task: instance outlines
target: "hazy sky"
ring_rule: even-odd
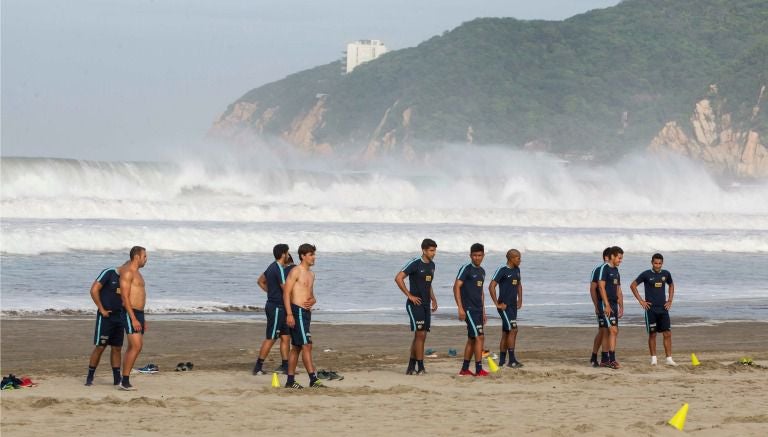
[[[495,0],[470,2],[466,0],[393,0],[375,2],[339,0],[285,0],[272,2],[251,0],[59,0],[2,0],[2,156],[42,156],[90,159],[163,159],[163,149],[200,141],[213,121],[232,102],[251,89],[291,73],[338,59],[348,42],[359,39],[381,39],[391,49],[409,47],[479,16],[509,16],[521,19],[563,19],[584,11],[616,5],[619,0]]]

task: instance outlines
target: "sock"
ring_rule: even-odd
[[[260,358],[258,358],[253,371],[256,372],[262,370],[264,361],[264,359]]]
[[[414,358],[410,358],[409,361],[408,368],[409,370],[413,370],[415,369],[416,361],[418,361]]]
[[[288,365],[288,360],[285,360],[285,359],[281,361],[281,368],[287,369]]]
[[[509,349],[508,350],[509,358],[509,362],[512,363],[517,361],[515,356],[514,349],[515,348],[511,348]]]
[[[422,360],[417,360],[416,362],[418,366],[418,370],[425,370],[424,363],[424,361]]]
[[[596,362],[597,360],[597,355],[596,353],[592,353],[591,355],[590,362]]]
[[[112,368],[113,374],[114,385],[116,385],[120,384],[121,380],[120,367],[114,367]]]
[[[87,380],[93,380],[95,375],[96,367],[90,367],[89,365],[88,369],[88,373]]]
[[[130,384],[129,376],[123,374],[121,384],[126,387],[128,387],[132,384]]]
[[[476,373],[482,370],[482,360],[475,362]]]
[[[500,356],[499,365],[502,366],[504,365],[506,361],[506,357],[507,353],[506,351],[500,351]]]
[[[287,380],[286,384],[287,386],[292,385],[295,381],[295,375],[293,375],[289,374],[288,376],[287,374]]]
[[[614,362],[612,361],[616,361],[615,355],[615,351],[610,351],[608,352],[609,356],[609,361]]]
[[[310,386],[311,385],[318,379],[317,377],[317,373],[315,372],[311,373],[309,375]]]
[[[463,361],[462,370],[469,370],[469,368],[470,360],[465,360]]]
[[[601,363],[604,363],[609,361],[609,353],[604,351],[602,352],[601,353]]]

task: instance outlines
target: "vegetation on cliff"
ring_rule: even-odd
[[[511,18],[479,18],[408,49],[393,51],[342,76],[339,61],[298,73],[248,92],[238,102],[256,103],[255,121],[268,109],[270,116],[261,133],[279,135],[291,129],[291,123],[315,105],[319,95],[326,95],[323,101],[323,121],[313,133],[316,142],[337,146],[366,144],[377,129],[401,133],[405,128],[412,143],[440,141],[466,142],[470,130],[474,143],[523,145],[535,141],[553,151],[618,152],[627,147],[645,146],[666,122],[689,119],[694,102],[710,93],[710,84],[716,83],[737,123],[749,123],[763,135],[768,134],[768,114],[763,110],[756,119],[750,118],[760,87],[768,82],[768,3],[764,0],[626,0],[614,7],[592,11],[561,21],[523,21]],[[411,108],[408,126],[404,127],[402,113]]]

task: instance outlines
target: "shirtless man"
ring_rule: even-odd
[[[312,342],[310,330],[311,310],[316,301],[313,290],[315,275],[310,268],[315,264],[316,254],[316,246],[306,243],[298,247],[298,255],[301,263],[291,270],[285,282],[283,296],[286,313],[286,322],[290,331],[292,347],[289,354],[288,369],[286,388],[303,389],[301,385],[295,381],[295,375],[299,354],[301,354],[304,366],[309,375],[310,387],[319,388],[324,386],[318,378],[312,359]]]
[[[135,390],[129,379],[132,368],[143,346],[143,335],[147,328],[144,318],[144,311],[146,300],[145,281],[139,270],[145,266],[147,261],[146,249],[135,245],[130,251],[130,260],[117,269],[120,277],[120,293],[125,313],[125,329],[128,340],[128,346],[124,356],[122,371],[122,381],[118,387],[122,390]]]

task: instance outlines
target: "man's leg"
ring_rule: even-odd
[[[654,331],[655,332],[650,332],[648,338],[648,343],[649,351],[651,356],[654,357],[656,356],[656,332]]]
[[[287,363],[289,355],[290,347],[290,335],[284,335],[280,334],[280,350],[281,358],[285,365],[287,370]]]
[[[88,386],[92,385],[94,378],[96,369],[100,361],[101,356],[106,346],[97,345],[94,349],[89,360],[88,375],[87,374],[85,385]]]
[[[507,341],[509,332],[502,331],[499,347],[500,354],[499,366],[503,366],[506,362],[507,348]]]
[[[518,329],[515,325],[510,331],[508,336],[507,345],[508,343],[509,365],[512,366],[517,366],[521,364],[517,360],[515,355],[516,339],[518,333]]]
[[[672,350],[671,331],[668,330],[663,332],[663,343],[666,357],[671,357],[672,355]]]
[[[474,339],[473,349],[473,353],[475,360],[475,366],[476,374],[482,370],[482,363],[484,340],[484,335],[480,334]]]
[[[122,346],[111,346],[111,350],[110,359],[113,375],[113,385],[118,385],[121,381],[120,366],[121,368],[121,356]]]
[[[288,360],[288,367],[286,387],[291,388],[295,381],[295,377],[296,369],[300,352],[301,352],[302,346],[293,345],[289,351]]]
[[[263,364],[270,351],[276,340],[271,338],[266,338],[262,343],[261,347],[259,352],[257,361],[252,372],[255,375],[263,373]]]
[[[312,386],[317,380],[316,369],[313,362],[312,355],[312,344],[306,344],[302,346],[301,354],[303,365],[309,376],[309,385]]]
[[[462,368],[460,374],[465,374],[472,375],[471,371],[469,371],[469,367],[471,359],[473,354],[474,348],[474,338],[468,337],[465,347],[463,357],[463,361]]]
[[[593,354],[595,359],[601,347],[603,339],[603,330],[599,328],[594,338],[593,344],[592,353]]]
[[[424,373],[425,369],[424,364],[424,350],[427,333],[425,330],[420,330],[415,332],[414,337],[414,354],[416,361],[416,369],[417,374]]]
[[[130,383],[130,373],[143,347],[143,334],[137,333],[132,334],[127,334],[128,342],[128,346],[124,358],[122,369],[122,378],[121,387],[129,389],[133,387]]]

